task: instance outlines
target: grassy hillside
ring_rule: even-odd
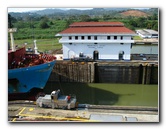
[[[38,50],[42,52],[48,52],[48,51],[62,48],[62,46],[59,42],[58,44],[58,38],[54,38],[56,39],[41,39],[37,40],[36,45],[37,43]],[[33,40],[34,39],[24,39],[22,40],[15,40],[15,44],[19,46],[19,47],[24,46],[25,43],[27,43],[27,44],[26,48],[31,47],[32,49],[34,45],[32,44],[34,43]]]
[[[50,20],[45,23],[47,23],[49,27],[47,28],[42,28],[40,27],[41,23],[41,21],[33,21],[35,22],[28,21],[30,22],[26,21],[22,21],[14,23],[14,27],[17,28],[17,32],[13,34],[15,35],[14,36],[16,40],[29,39],[34,39],[32,38],[39,39],[55,39],[55,35],[59,32],[65,29],[67,25],[67,22],[63,20]]]

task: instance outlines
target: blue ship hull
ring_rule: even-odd
[[[44,88],[46,84],[54,66],[56,61],[54,59],[54,61],[34,66],[22,68],[12,69],[8,70],[8,93],[16,93],[27,92],[31,89],[35,87],[38,88]]]

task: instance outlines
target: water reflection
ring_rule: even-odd
[[[99,84],[89,83],[91,84],[81,83],[54,83],[48,82],[44,90],[45,90],[45,92],[49,94],[53,90],[61,89],[62,93],[66,95],[73,94],[75,94],[79,103],[93,104],[100,105],[111,105],[130,106],[156,106],[157,108],[158,102],[158,89],[156,85],[154,86],[131,85],[119,84],[105,84],[103,83]]]

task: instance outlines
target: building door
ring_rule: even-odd
[[[93,53],[93,58],[94,60],[98,60],[99,58],[99,53],[96,49]]]
[[[69,50],[68,53],[68,59],[74,58],[75,54],[72,50]]]
[[[119,54],[119,60],[124,60],[124,56],[123,58],[124,54],[124,51],[120,51]]]

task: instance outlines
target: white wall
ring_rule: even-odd
[[[152,45],[150,44],[151,45],[139,44],[135,44],[132,46],[131,53],[132,54],[143,54],[141,53],[146,54],[158,54],[158,45],[156,44],[157,45],[153,44]]]
[[[119,53],[120,51],[124,51],[124,53],[123,58],[126,60],[130,60],[131,43],[134,43],[134,40],[131,40],[132,35],[123,35],[117,34],[113,35],[105,34],[83,34],[85,35],[79,34],[74,34],[70,35],[62,35],[62,37],[59,41],[63,46],[63,59],[69,59],[75,57],[79,57],[79,55],[81,52],[85,55],[90,57],[93,58],[93,53],[96,49],[99,53],[99,59],[113,59],[118,60],[119,58]],[[88,41],[88,36],[91,36],[91,39],[89,40]],[[78,36],[78,39],[75,39],[75,35]],[[97,36],[97,40],[94,39],[94,36]],[[107,40],[107,36],[109,36],[112,38],[108,39]],[[73,37],[71,38],[73,39],[69,40],[69,36]],[[81,39],[81,36],[84,36],[84,39]],[[117,39],[114,39],[114,36],[117,36]],[[121,39],[121,36],[123,36],[123,39]],[[121,44],[119,43],[123,43],[123,45]],[[98,44],[93,44],[96,43]],[[72,44],[69,44],[70,43]]]
[[[100,40],[112,40],[110,41],[114,40],[114,36],[117,36],[117,40],[121,40],[121,35],[96,35],[98,34],[94,35],[90,35],[89,36],[91,36],[91,40],[94,40],[94,36],[97,36],[97,40],[95,41]],[[75,35],[70,36],[73,38],[70,40],[69,41],[69,36],[62,36],[61,41],[62,44],[65,40],[66,41],[70,42],[75,41]],[[84,36],[84,40],[88,40],[88,36],[89,35],[77,35],[78,37],[78,42],[80,40],[84,41],[81,39],[81,36]],[[131,40],[131,36],[126,35],[122,35],[123,36],[123,40]],[[111,38],[112,39],[107,39],[107,36],[110,36]]]
[[[82,52],[84,53],[84,55],[88,56],[93,58],[93,53],[96,49],[99,53],[99,59],[119,59],[119,53],[120,51],[124,51],[124,59],[126,60],[130,60],[130,45],[131,45],[130,43],[121,45],[120,43],[115,43],[107,44],[109,43],[103,44],[104,43],[100,44],[101,43],[95,44],[90,44],[86,43],[82,44],[77,44],[73,43],[72,45],[68,44],[63,44],[63,58],[65,59],[69,59],[73,57],[73,56],[78,57],[79,57],[79,53]]]

